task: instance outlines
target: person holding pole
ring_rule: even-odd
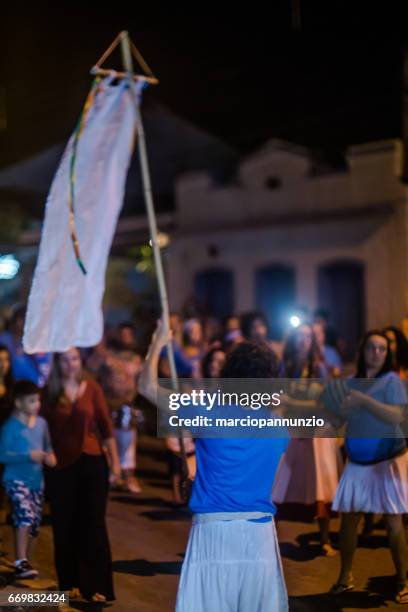
[[[197,470],[189,506],[194,516],[179,585],[176,612],[202,612],[216,611],[252,612],[257,609],[266,612],[287,612],[288,602],[274,522],[275,507],[271,500],[271,492],[276,469],[287,444],[287,438],[196,438]],[[270,378],[278,376],[278,361],[268,346],[249,343],[242,343],[228,355],[222,374],[223,378]],[[161,350],[170,340],[169,328],[160,323],[151,344],[139,381],[139,392],[162,409],[168,409],[168,390],[158,386],[157,370]]]

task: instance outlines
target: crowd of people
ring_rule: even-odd
[[[39,575],[32,563],[32,548],[40,526],[44,494],[49,502],[54,542],[55,565],[60,589],[98,603],[115,599],[110,548],[105,518],[109,487],[136,494],[142,491],[136,475],[138,428],[144,417],[139,404],[140,395],[160,405],[159,379],[170,377],[168,346],[171,341],[179,378],[262,378],[317,379],[328,382],[347,375],[349,379],[379,379],[363,393],[357,387],[340,399],[334,392],[323,393],[324,400],[309,395],[301,404],[302,410],[315,409],[319,403],[337,416],[328,424],[327,437],[264,439],[196,439],[184,437],[183,449],[177,436],[165,440],[175,506],[183,506],[182,482],[185,465],[194,482],[190,502],[193,524],[180,581],[176,610],[287,610],[287,598],[275,527],[279,520],[318,521],[321,555],[334,556],[338,552],[330,539],[330,518],[341,513],[339,540],[341,570],[332,590],[333,596],[353,589],[352,563],[360,521],[365,517],[364,531],[368,536],[373,527],[373,515],[383,515],[397,576],[395,597],[399,603],[408,603],[406,539],[403,516],[408,514],[408,456],[401,426],[405,418],[408,399],[403,381],[408,373],[408,340],[396,326],[368,332],[356,349],[356,365],[344,363],[343,341],[328,324],[327,314],[321,311],[288,330],[280,341],[269,339],[267,319],[258,311],[218,321],[170,315],[170,329],[159,326],[146,357],[140,347],[135,326],[130,320],[108,329],[100,345],[89,349],[72,348],[61,354],[26,355],[22,342],[25,309],[17,307],[0,336],[0,459],[3,485],[1,503],[8,499],[15,533],[15,575],[28,579]],[[361,439],[361,414],[372,419],[377,437]],[[339,440],[330,428],[341,420],[345,426],[344,439]]]
[[[53,533],[55,566],[60,590],[69,591],[71,599],[82,598],[99,603],[115,599],[110,546],[105,517],[109,487],[135,493],[142,491],[135,473],[136,465],[137,425],[141,412],[136,408],[137,380],[143,360],[136,349],[134,324],[126,322],[113,329],[102,343],[91,350],[72,348],[61,354],[27,355],[23,349],[24,309],[18,308],[13,313],[6,327],[0,335],[0,463],[3,467],[1,504],[5,506],[5,493],[11,510],[11,518],[15,531],[15,575],[19,578],[36,578],[39,572],[32,564],[32,549],[40,526],[45,492],[49,506]]]
[[[330,541],[330,520],[334,512],[342,514],[339,537],[340,569],[338,578],[330,591],[333,597],[354,589],[352,566],[359,524],[365,515],[368,536],[373,514],[383,515],[392,557],[396,571],[395,601],[408,604],[407,559],[407,540],[403,519],[408,513],[408,456],[403,424],[407,422],[408,397],[405,383],[408,360],[408,343],[401,331],[394,327],[366,332],[357,350],[355,365],[347,368],[341,358],[341,344],[327,344],[328,331],[326,321],[302,322],[289,332],[283,342],[270,342],[265,318],[259,313],[250,313],[240,319],[232,317],[226,321],[223,340],[214,335],[205,350],[203,328],[197,320],[187,322],[184,339],[180,339],[180,320],[173,316],[169,333],[160,326],[153,340],[140,381],[140,391],[163,410],[168,409],[168,389],[158,386],[158,374],[168,374],[165,347],[171,336],[178,364],[190,356],[190,375],[229,378],[266,378],[315,379],[325,382],[318,393],[301,401],[286,398],[286,409],[321,410],[331,413],[325,437],[304,438],[292,437],[283,445],[281,439],[196,438],[197,468],[190,505],[193,515],[193,523],[181,576],[177,601],[177,612],[191,610],[288,610],[288,605],[274,523],[276,511],[278,520],[287,517],[300,521],[314,519],[318,522],[322,555],[335,556],[337,552]],[[345,370],[349,371],[347,391],[335,382]],[[344,424],[344,440],[339,440],[330,428],[338,426]],[[189,405],[188,417],[194,416]]]

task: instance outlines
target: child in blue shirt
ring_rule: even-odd
[[[15,542],[16,550],[15,573],[19,578],[35,578],[39,572],[30,565],[29,560],[34,540],[38,534],[42,514],[44,481],[43,476],[43,464],[53,468],[56,464],[56,459],[51,446],[50,437],[46,421],[38,415],[40,408],[40,390],[32,381],[23,380],[16,383],[13,391],[14,407],[13,413],[2,428],[0,438],[0,463],[4,463],[3,482],[12,507],[12,518],[15,529]]]

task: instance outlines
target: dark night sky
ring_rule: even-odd
[[[121,29],[127,29],[161,82],[146,94],[146,102],[158,100],[180,115],[221,138],[244,153],[253,149],[269,138],[278,137],[332,153],[350,144],[400,135],[401,128],[401,82],[405,15],[397,12],[398,3],[382,3],[373,8],[374,3],[301,0],[302,30],[293,30],[290,0],[270,3],[268,10],[258,2],[250,15],[251,4],[245,3],[245,8],[217,14],[213,6],[196,5],[188,12],[171,4],[149,3],[149,10],[119,2],[111,3],[111,8],[95,3],[53,2],[19,3],[6,10],[2,20],[2,61],[0,83],[6,90],[8,129],[0,134],[0,164],[5,165],[66,138],[74,125],[90,83],[88,70]]]

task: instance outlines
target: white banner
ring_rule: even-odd
[[[74,151],[75,135],[71,136],[53,181],[47,201],[39,255],[29,298],[23,343],[26,352],[62,352],[73,346],[82,347],[94,346],[101,340],[103,332],[102,302],[105,285],[105,275],[108,257],[118,218],[122,205],[127,172],[132,152],[136,125],[134,103],[124,81],[116,86],[111,86],[111,79],[107,78],[99,84],[95,98],[86,118],[86,122],[77,144],[75,167],[75,226],[82,260],[87,271],[84,276],[76,260],[70,233],[69,214],[70,167]]]

